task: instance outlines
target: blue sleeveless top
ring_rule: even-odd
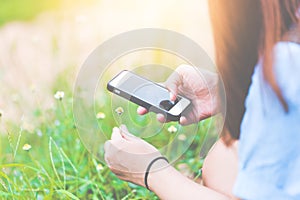
[[[269,84],[264,80],[261,62],[256,66],[252,78],[252,82],[245,103],[246,111],[241,126],[241,133],[239,145],[239,167],[238,176],[234,188],[234,194],[241,199],[252,200],[264,200],[268,199],[277,200],[300,200],[300,45],[292,42],[279,42],[274,49],[274,59],[273,68],[277,83],[289,107],[289,112],[286,113],[276,95]]]

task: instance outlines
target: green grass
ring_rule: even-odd
[[[89,153],[79,139],[77,131],[73,120],[72,105],[72,92],[70,84],[66,80],[63,75],[59,75],[53,87],[53,93],[59,88],[64,90],[66,94],[62,101],[57,100],[53,109],[45,110],[38,107],[32,111],[33,120],[31,124],[23,125],[17,124],[13,122],[8,123],[0,122],[5,128],[5,132],[0,133],[0,176],[0,199],[123,199],[157,199],[155,194],[139,186],[118,179],[108,168],[105,164],[100,162]],[[191,171],[194,176],[199,176],[199,171],[203,162],[199,155],[204,148],[202,145],[206,135],[205,133],[212,119],[200,122],[200,128],[188,150],[182,155],[174,165],[177,167],[182,163],[188,168],[184,171]],[[98,108],[107,115],[105,119],[99,120],[99,124],[110,134],[111,130],[116,124],[110,108],[106,107]],[[155,137],[151,142],[158,146],[163,146],[175,136],[167,132],[162,132]],[[28,152],[22,149],[25,144],[30,144],[32,148]],[[208,140],[214,141],[216,136],[209,136]],[[110,100],[110,96],[106,96],[107,105]],[[140,118],[136,115],[135,121],[139,122]]]
[[[60,4],[60,0],[0,0],[0,26],[1,26],[6,23],[11,21],[30,20],[40,13],[46,10],[49,10],[59,8]]]
[[[0,199],[116,199],[120,200],[133,199],[158,199],[155,194],[142,187],[120,180],[109,170],[107,166],[89,153],[79,138],[74,122],[72,108],[72,87],[74,71],[72,67],[58,75],[51,90],[53,94],[60,89],[66,93],[62,101],[56,100],[53,108],[45,109],[38,106],[31,111],[32,119],[29,124],[21,124],[14,122],[2,121],[0,116],[0,125],[6,131],[0,132]],[[16,20],[31,20],[41,12],[59,7],[61,0],[0,0],[0,26],[8,22]],[[190,171],[195,178],[200,175],[199,171],[204,160],[199,155],[205,155],[216,136],[206,134],[212,118],[199,123],[200,128],[195,136],[191,145],[173,165],[178,168],[184,167],[184,171]],[[97,111],[105,112],[106,118],[98,121],[100,128],[109,136],[113,127],[117,125],[115,113],[106,105],[110,105],[110,95],[101,96],[104,106],[96,104]],[[133,123],[142,129],[149,121],[149,117],[141,117],[134,114],[137,106],[130,104],[129,110],[125,109],[125,113],[120,118],[127,124]],[[164,146],[177,136],[163,129],[160,133],[146,140],[158,147]],[[183,151],[182,146],[178,145],[176,149],[168,148],[165,153],[169,157],[177,151]],[[22,150],[25,144],[31,145],[31,150]],[[126,112],[131,112],[132,119],[128,120]],[[55,50],[57,47],[57,41],[53,41]]]

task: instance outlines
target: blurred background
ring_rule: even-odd
[[[107,168],[105,164],[90,156],[79,140],[73,120],[72,107],[72,94],[76,76],[82,64],[91,52],[103,42],[118,34],[135,29],[144,28],[157,28],[168,29],[183,34],[198,43],[213,60],[214,56],[213,41],[207,4],[207,0],[142,0],[0,0],[0,146],[0,198],[25,199],[132,199],[153,199],[157,198],[154,194],[135,185],[118,180]],[[200,123],[198,132],[188,152],[176,163],[176,167],[188,176],[196,180],[200,175],[200,169],[205,154],[217,137],[215,129],[211,127],[212,118]],[[157,63],[159,59],[168,59],[173,68],[182,63],[181,59],[172,59],[168,56],[163,57],[154,52],[141,55],[129,56],[118,61],[119,65],[125,64],[130,65],[136,63],[136,57]],[[105,107],[107,102],[104,97],[98,108],[96,117],[104,131],[111,132],[111,128],[116,125],[115,118]],[[173,137],[179,137],[181,141],[186,140],[186,135],[176,134],[179,125],[171,124],[163,133],[161,137],[155,139],[157,143],[167,143]],[[147,119],[136,119],[140,123],[147,123]],[[206,136],[209,129],[212,136]]]
[[[176,2],[169,0],[162,1],[156,0],[147,1],[129,0],[125,1],[119,0],[90,0],[86,1],[80,0],[73,1],[69,0],[39,0],[0,0],[0,81],[1,89],[0,109],[4,111],[6,117],[18,120],[35,106],[36,102],[35,96],[39,97],[39,102],[48,107],[52,99],[48,97],[54,92],[51,87],[59,73],[69,70],[64,77],[74,79],[79,68],[91,51],[106,40],[120,33],[141,28],[160,28],[172,30],[181,33],[195,41],[213,58],[212,36],[210,28],[207,4],[206,0],[181,0]],[[37,95],[31,95],[34,90]]]

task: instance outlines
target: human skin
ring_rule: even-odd
[[[231,166],[236,166],[237,161],[234,158],[234,149],[229,148],[224,152],[225,145],[219,141],[215,146],[208,156],[204,166],[204,172],[203,176],[204,180],[204,185],[200,185],[183,175],[165,161],[163,160],[159,160],[153,164],[148,177],[148,187],[162,199],[170,199],[174,200],[178,199],[211,199],[216,200],[237,199],[231,194],[232,184],[235,180],[236,168]],[[134,136],[129,133],[125,126],[120,127],[122,128],[114,128],[111,140],[107,141],[105,144],[105,159],[111,171],[117,175],[120,179],[134,183],[145,187],[144,180],[145,169],[151,160],[162,155],[153,146],[139,138]],[[223,162],[224,158],[232,158],[227,160]],[[223,167],[215,167],[216,164]]]
[[[198,184],[184,176],[173,167],[163,160],[159,160],[153,164],[148,177],[148,184],[150,189],[154,192],[162,199],[212,199],[216,200],[227,199],[235,199],[231,192],[237,170],[236,149],[234,145],[227,147],[221,140],[217,142],[208,155],[204,164],[203,173],[204,185]],[[130,134],[124,125],[119,128],[113,128],[112,139],[105,143],[105,159],[109,167],[120,179],[132,182],[145,187],[144,178],[145,170],[150,162],[161,155],[157,149],[145,141]],[[194,123],[213,115],[218,112],[217,93],[217,88],[218,78],[216,74],[204,70],[199,73],[195,73],[194,68],[186,65],[181,65],[176,70],[164,84],[171,91],[170,99],[174,100],[179,93],[191,99],[193,104],[193,108],[191,112],[181,118],[179,122],[183,125]],[[148,112],[143,108],[139,108],[137,113],[144,114]],[[163,116],[158,115],[158,121],[165,122]],[[214,166],[223,166],[218,168]]]
[[[233,198],[234,196],[232,193],[233,188],[236,178],[238,170],[238,142],[237,140],[233,142],[229,145],[226,145],[222,139],[219,139],[214,145],[209,152],[205,159],[202,170],[203,185],[208,187],[216,191],[231,197]]]
[[[215,73],[188,65],[182,64],[176,68],[176,69],[163,84],[170,92],[170,100],[175,102],[177,94],[180,94],[188,98],[192,101],[193,106],[191,111],[182,115],[179,121],[180,125],[187,125],[198,122],[211,116],[219,112],[219,104],[217,96],[218,92],[218,75]],[[146,114],[147,112],[146,108],[139,107],[137,111],[140,115]],[[162,114],[158,114],[157,117],[158,121],[165,122],[164,116]]]

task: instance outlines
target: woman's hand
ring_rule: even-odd
[[[180,94],[188,98],[192,101],[192,109],[182,115],[179,121],[181,125],[187,125],[192,123],[196,123],[213,115],[218,112],[218,75],[209,71],[202,69],[198,69],[194,67],[187,65],[180,65],[171,75],[163,85],[170,91],[170,100],[172,101],[176,100],[176,95]],[[139,107],[137,111],[140,115],[146,114],[148,112],[144,107]],[[165,118],[162,114],[158,114],[157,117],[158,121],[165,122]]]
[[[130,134],[125,126],[121,126],[120,128],[114,128],[112,133],[111,140],[107,141],[104,146],[105,154],[105,159],[109,167],[119,178],[145,187],[144,180],[145,171],[150,162],[161,155],[156,148],[144,141]],[[170,199],[174,200],[189,199],[204,199],[225,200],[229,200],[229,198],[208,188],[202,186],[194,182],[181,174],[164,160],[158,160],[152,166],[148,178],[148,185],[152,191],[156,193],[161,199]]]
[[[144,176],[148,165],[151,161],[157,157],[161,156],[160,152],[153,146],[141,139],[129,133],[125,125],[123,125],[119,128],[113,128],[113,132],[110,140],[106,142],[104,146],[105,154],[105,160],[112,172],[116,174],[120,179],[132,182],[139,185],[144,186]],[[169,164],[163,160],[156,163],[150,171],[157,170]]]

